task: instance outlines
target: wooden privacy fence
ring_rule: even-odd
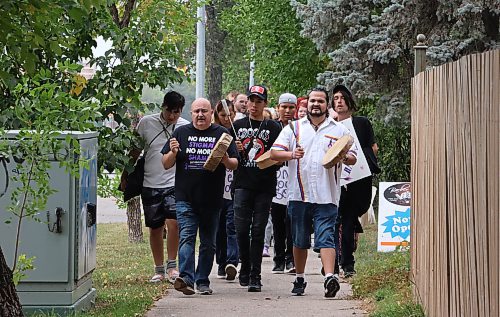
[[[412,81],[411,176],[412,180],[411,251],[411,278],[414,282],[414,294],[423,306],[427,316],[433,317],[454,316],[500,316],[500,241],[499,237],[500,225],[500,145],[500,49],[488,52],[466,56],[457,61],[417,74]]]

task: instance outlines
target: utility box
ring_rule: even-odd
[[[59,136],[63,141],[68,136],[77,140],[80,148],[80,156],[88,161],[88,167],[80,167],[79,177],[72,176],[64,167],[60,167],[58,160],[68,160],[79,159],[73,155],[74,151],[66,146],[65,154],[53,156],[50,163],[51,167],[47,172],[50,178],[50,186],[57,191],[49,197],[44,211],[37,214],[36,219],[24,218],[21,225],[19,254],[24,254],[28,257],[36,257],[34,261],[35,270],[25,272],[28,276],[17,285],[19,298],[26,313],[39,312],[54,312],[62,316],[90,308],[94,304],[96,291],[92,286],[92,273],[96,266],[96,220],[97,198],[97,132],[88,133],[65,131]],[[13,158],[1,158],[0,163],[0,243],[8,264],[11,268],[14,260],[17,220],[6,208],[11,204],[10,198],[13,189],[20,185],[11,180],[12,175],[20,173]],[[9,131],[6,137],[14,142],[19,131]],[[9,218],[12,222],[6,223]]]

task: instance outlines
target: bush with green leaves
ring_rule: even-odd
[[[47,173],[49,161],[55,159],[61,166],[78,177],[78,170],[87,162],[73,160],[78,154],[78,149],[73,138],[60,139],[60,131],[99,131],[99,170],[131,169],[133,164],[128,155],[128,149],[141,146],[142,142],[132,131],[130,117],[147,108],[158,108],[155,104],[145,105],[139,101],[142,89],[146,84],[152,87],[166,88],[169,84],[184,80],[191,62],[190,53],[194,37],[193,29],[195,22],[194,9],[198,2],[185,3],[174,0],[152,1],[76,0],[20,0],[5,0],[0,3],[0,118],[0,152],[3,157],[16,158],[18,174],[13,180],[21,184],[12,192],[10,209],[19,229],[22,219],[33,216],[45,207],[48,197],[54,192],[50,187]],[[92,47],[96,45],[95,39],[100,36],[111,42],[111,47],[104,56],[93,58]],[[98,67],[96,74],[89,82],[79,75],[84,60]],[[109,113],[115,113],[115,119],[121,124],[121,128],[115,131],[100,125]],[[7,141],[6,132],[12,129],[20,130],[16,139]]]
[[[241,88],[241,83],[248,79],[248,67],[250,60],[255,60],[255,83],[268,85],[271,101],[276,101],[280,94],[286,92],[302,95],[315,86],[317,74],[322,71],[326,65],[325,60],[321,58],[312,41],[300,36],[300,25],[289,0],[260,1],[254,0],[236,1],[235,6],[223,12],[222,21],[222,28],[228,32],[226,43],[228,48],[224,65],[224,87],[226,91]],[[253,45],[254,51],[250,50]]]

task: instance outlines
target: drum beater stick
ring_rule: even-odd
[[[297,146],[298,148],[302,148],[298,141],[298,137],[293,126],[293,124],[291,120],[289,123],[289,126],[293,133],[296,140]]]
[[[231,118],[230,115],[229,107],[228,106],[225,99],[223,99],[221,100],[223,108],[227,115],[228,115],[231,126],[237,140],[239,140]]]

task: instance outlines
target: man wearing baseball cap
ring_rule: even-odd
[[[272,199],[276,193],[276,173],[277,167],[273,166],[262,170],[257,167],[256,160],[262,155],[269,150],[279,134],[281,129],[276,121],[264,119],[263,111],[267,104],[267,88],[261,85],[251,86],[248,92],[247,117],[234,121],[236,143],[240,156],[239,166],[234,174],[233,186],[234,192],[234,207],[235,225],[241,262],[239,281],[241,286],[248,286],[248,292],[261,292],[261,275],[262,253],[264,245],[265,228],[267,223]]]
[[[295,269],[293,255],[293,245],[292,241],[290,220],[287,214],[287,209],[288,199],[287,195],[288,175],[288,162],[284,162],[282,166],[277,172],[278,184],[276,190],[276,195],[273,199],[271,207],[271,212],[273,227],[275,245],[274,246],[274,266],[272,270],[272,274],[287,273],[295,273]],[[277,107],[279,115],[278,122],[282,128],[286,127],[294,117],[296,111],[297,101],[297,97],[290,93],[283,93],[279,98]]]

